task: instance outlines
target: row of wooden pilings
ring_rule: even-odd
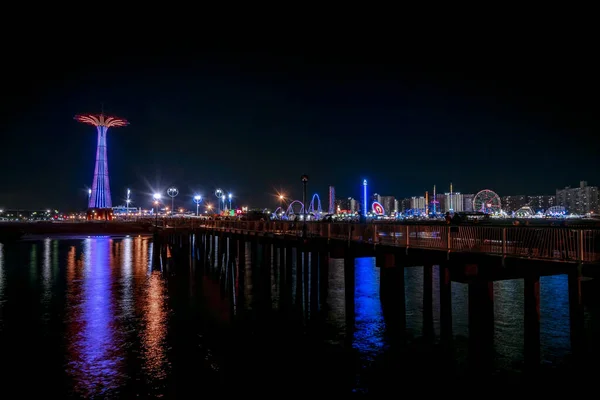
[[[272,309],[272,279],[278,279],[281,292],[281,308],[292,307],[291,295],[295,291],[296,305],[314,320],[326,302],[329,285],[329,262],[331,258],[344,259],[344,286],[346,327],[349,331],[353,330],[355,319],[355,257],[375,256],[377,265],[380,269],[380,295],[387,324],[396,328],[395,332],[401,340],[405,340],[406,319],[404,267],[423,266],[423,339],[435,341],[433,310],[433,265],[427,257],[409,258],[405,249],[382,246],[375,248],[354,243],[316,238],[308,239],[269,235],[260,236],[241,232],[231,232],[208,229],[196,229],[192,231],[177,231],[155,235],[156,241],[168,244],[176,257],[188,259],[183,262],[198,263],[218,278],[224,292],[233,294],[235,307],[239,310],[244,309],[245,270],[248,265],[258,268],[253,273],[253,293],[259,293],[260,309]],[[469,363],[475,370],[484,371],[493,368],[494,350],[494,300],[493,281],[474,277],[462,281],[468,285]],[[540,269],[524,270],[521,277],[524,281],[524,328],[525,368],[535,370],[540,363]],[[451,282],[454,276],[466,276],[465,270],[474,266],[437,261],[439,277],[440,343],[445,352],[453,353],[453,346]],[[584,323],[581,293],[581,270],[573,265],[568,272],[568,281],[572,351],[575,356],[582,355],[584,348]],[[294,263],[297,267],[294,288],[292,276]],[[301,298],[304,304],[297,304]]]

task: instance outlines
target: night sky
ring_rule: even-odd
[[[129,127],[108,130],[108,155],[113,205],[122,204],[126,189],[131,187],[135,206],[148,206],[152,192],[174,185],[181,189],[177,201],[193,209],[192,194],[212,195],[217,186],[234,194],[238,205],[273,206],[278,189],[295,198],[301,198],[301,174],[310,175],[309,193],[319,193],[326,208],[327,187],[334,184],[338,197],[361,197],[361,179],[369,179],[370,191],[398,197],[420,196],[436,184],[439,192],[446,191],[452,180],[455,192],[472,193],[489,188],[501,195],[528,194],[554,194],[555,189],[587,180],[590,185],[600,185],[598,134],[598,66],[595,47],[583,41],[514,38],[511,42],[488,41],[469,44],[448,41],[418,48],[401,44],[320,42],[302,46],[290,43],[240,51],[184,45],[176,39],[161,46],[140,45],[138,41],[124,42],[101,57],[103,45],[94,54],[71,43],[53,46],[53,60],[48,62],[49,43],[41,41],[28,48],[11,47],[3,79],[2,129],[0,167],[0,208],[85,208],[93,173],[96,139],[96,128],[73,121],[74,114],[101,112],[129,119]]]

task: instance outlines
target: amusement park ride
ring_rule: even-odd
[[[280,205],[273,213],[274,218],[285,220],[292,220],[297,218],[302,219],[304,214],[304,204],[299,200],[293,200],[284,211]],[[321,202],[319,195],[316,192],[312,197],[307,210],[307,219],[319,220],[325,215],[323,212]]]
[[[323,211],[319,195],[315,193],[308,204],[308,208],[305,210],[303,202],[299,200],[295,200],[290,203],[286,207],[283,205],[277,208],[272,215],[272,219],[287,220],[302,220],[306,214],[306,219],[315,221],[320,220],[328,216],[333,216],[337,212],[332,206],[331,200],[335,195],[331,187],[329,195],[330,199],[329,210],[326,212]],[[501,201],[499,195],[488,189],[483,189],[473,196],[473,212],[498,215],[502,212],[501,207]],[[441,217],[443,214],[440,209],[435,186],[434,185],[433,194],[430,201],[427,192],[425,197],[428,205],[427,216],[437,216]],[[370,207],[361,212],[370,218],[382,216],[386,216],[386,211],[383,205],[379,202],[373,201]],[[363,202],[362,206],[366,207],[366,180],[363,183]]]
[[[501,201],[499,196],[494,192],[488,189],[484,189],[479,192],[474,196],[473,201],[473,210],[477,212],[482,212],[487,214],[491,214],[500,213],[501,209]]]
[[[112,204],[109,180],[107,152],[107,135],[109,128],[124,127],[130,123],[126,120],[121,118],[105,116],[103,112],[98,115],[89,114],[81,115],[77,115],[73,118],[79,122],[91,125],[97,128],[97,140],[95,164],[93,180],[89,194],[88,208],[87,219],[97,219],[108,220],[112,219]]]

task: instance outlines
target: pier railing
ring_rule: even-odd
[[[427,225],[323,223],[309,221],[306,225],[307,236],[414,248],[438,250],[452,252],[473,252],[512,257],[543,259],[570,262],[600,262],[600,228],[542,227],[520,226]],[[228,221],[214,220],[203,223],[204,227],[230,231],[244,231],[256,233],[269,233],[279,235],[303,235],[303,222],[255,221]]]

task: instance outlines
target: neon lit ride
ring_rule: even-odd
[[[376,201],[372,203],[372,209],[375,215],[384,215],[385,213],[384,207],[378,202]]]
[[[88,114],[84,115],[77,115],[73,118],[79,122],[95,126],[97,130],[97,144],[96,157],[93,181],[88,203],[88,209],[96,212],[88,212],[88,219],[92,218],[97,219],[112,219],[112,205],[110,189],[107,156],[107,146],[106,137],[109,128],[122,127],[129,125],[127,120],[115,117],[110,117],[103,114],[97,115]]]
[[[489,213],[499,213],[501,210],[501,201],[499,196],[494,192],[490,190],[484,189],[479,192],[474,196],[473,201],[473,210],[478,212]]]
[[[366,216],[367,214],[367,181],[365,178],[363,181],[363,215]]]
[[[308,212],[312,214],[321,214],[322,212],[322,208],[320,199],[319,194],[315,193],[312,198],[310,203],[309,206]],[[317,208],[315,211],[315,198],[317,201]]]
[[[289,205],[286,211],[286,215],[290,220],[291,218],[290,217],[303,214],[304,212],[304,206],[302,202],[298,200],[293,200]],[[297,211],[293,208],[296,204],[300,205],[300,209]]]

